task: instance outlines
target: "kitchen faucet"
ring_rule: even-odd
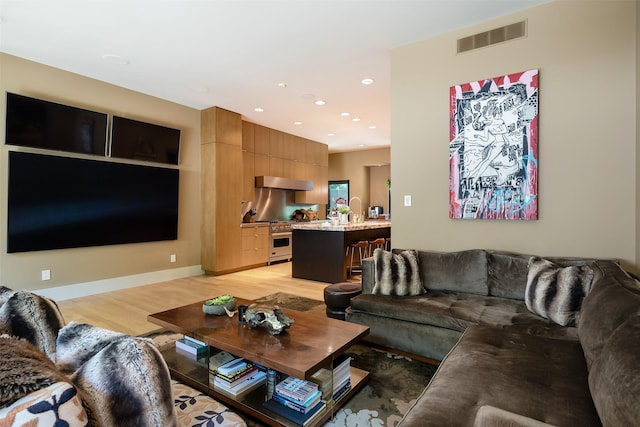
[[[357,217],[362,214],[360,212],[362,209],[362,203],[360,198],[356,196],[355,196],[350,199],[348,204],[349,210],[350,211],[353,213],[353,221],[354,223],[357,222]],[[351,208],[351,204],[354,199],[357,199],[359,203],[359,206],[360,210],[356,212]]]

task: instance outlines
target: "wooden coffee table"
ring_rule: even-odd
[[[283,308],[283,312],[294,321],[290,328],[278,335],[271,335],[262,328],[251,328],[238,322],[238,317],[205,315],[202,311],[203,301],[181,307],[149,315],[148,320],[167,329],[186,335],[207,343],[213,348],[223,350],[284,374],[308,380],[319,368],[331,368],[334,360],[355,343],[369,333],[369,327],[326,317],[323,313],[304,312]],[[270,425],[296,426],[297,425],[264,408],[262,404],[266,398],[266,385],[250,393],[239,398],[220,392],[209,386],[208,366],[205,359],[196,360],[180,355],[173,347],[162,352],[174,377]],[[351,391],[336,403],[330,402],[314,425],[319,425],[331,417],[337,409],[362,387],[369,378],[368,372],[351,367]],[[238,305],[245,304],[250,305],[251,301],[238,299]]]

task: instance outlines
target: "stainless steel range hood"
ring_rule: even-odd
[[[290,179],[288,178],[272,176],[255,176],[255,184],[256,188],[275,188],[288,190],[307,191],[313,190],[314,186],[312,181]]]

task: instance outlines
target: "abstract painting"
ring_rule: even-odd
[[[538,70],[529,70],[523,72],[452,86],[450,90],[450,140],[449,144],[450,180],[450,218],[469,219],[538,220],[537,193],[538,154]]]

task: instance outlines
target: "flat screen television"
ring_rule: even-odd
[[[130,119],[116,116],[112,116],[112,120],[110,153],[112,157],[155,162],[175,165],[179,164],[180,130]]]
[[[177,240],[179,169],[130,164],[9,151],[8,189],[8,218],[7,253],[169,240]]]
[[[56,103],[7,92],[6,97],[6,129],[5,144],[105,156],[106,154],[107,132],[108,118],[107,114]]]

